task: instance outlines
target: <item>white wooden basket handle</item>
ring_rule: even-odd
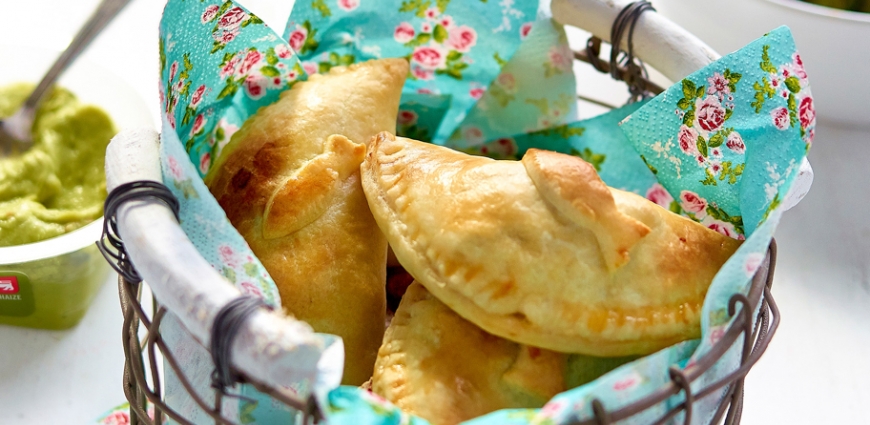
[[[204,260],[179,225],[170,209],[158,200],[145,199],[126,202],[117,212],[118,230],[127,251],[141,277],[148,283],[155,296],[169,311],[177,316],[188,331],[198,342],[208,347],[213,322],[218,311],[231,300],[241,295],[240,291],[230,284]],[[339,342],[326,347],[307,324],[261,309],[248,318],[232,344],[232,365],[258,381],[276,388],[307,379],[323,388],[333,388],[339,384],[343,362],[343,345]],[[115,137],[107,148],[106,163],[107,187],[109,191],[124,183],[141,180],[162,182],[158,150],[159,136],[155,131],[147,129],[124,130]],[[172,267],[180,264],[184,267]]]
[[[633,42],[635,56],[659,71],[671,81],[676,82],[722,57],[697,37],[660,14],[653,12],[648,12],[640,15],[635,26]],[[634,0],[552,0],[551,7],[553,18],[559,23],[583,29],[603,40],[609,41],[612,24],[624,7]],[[783,201],[782,208],[789,209],[798,203],[808,192],[813,180],[813,170],[806,158],[802,162],[797,180]],[[627,50],[628,37],[623,37],[621,49]]]

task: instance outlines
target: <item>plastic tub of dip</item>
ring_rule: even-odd
[[[61,132],[72,133],[72,137],[81,137],[98,123],[106,122],[85,108],[98,107],[110,117],[116,131],[129,127],[154,127],[154,118],[139,95],[114,73],[80,58],[64,73],[57,85],[71,92],[82,106],[72,112],[61,111],[57,126],[53,121],[51,130],[58,133],[42,136],[52,138],[52,147],[43,149],[63,149],[51,171],[56,177],[47,183],[29,183],[29,174],[39,174],[44,167],[33,158],[27,172],[6,167],[13,181],[19,174],[27,179],[23,182],[0,185],[0,195],[5,189],[7,198],[24,197],[39,193],[38,199],[43,199],[45,187],[73,200],[51,200],[65,209],[85,208],[91,211],[83,224],[80,218],[75,226],[66,224],[68,218],[52,209],[46,211],[60,217],[56,225],[38,237],[19,231],[26,227],[26,232],[41,233],[41,219],[20,220],[16,227],[0,228],[0,324],[57,330],[70,328],[81,320],[102,284],[107,281],[111,270],[95,244],[101,234],[103,220],[100,216],[104,195],[95,201],[90,189],[99,190],[103,183],[93,176],[77,177],[76,171],[85,169],[95,159],[102,164],[105,156],[104,150],[85,144],[73,149],[64,144],[71,140],[57,137]],[[12,46],[0,46],[0,57],[16,57],[15,66],[0,66],[0,87],[10,87],[22,82],[31,83],[46,71],[59,52]],[[27,217],[25,209],[34,207],[23,204],[6,203],[8,217],[0,210],[0,222],[14,216]],[[57,180],[78,179],[71,185],[60,186]],[[98,139],[110,138],[111,131],[102,130]],[[52,100],[51,94],[42,107],[58,107],[49,104]],[[88,204],[77,204],[85,198]],[[67,186],[74,186],[72,195]]]
[[[95,243],[102,231],[102,217],[92,223],[64,235],[34,243],[0,248],[0,324],[49,329],[64,329],[72,327],[81,320],[99,288],[105,281],[111,269],[103,258]]]

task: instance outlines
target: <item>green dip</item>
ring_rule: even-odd
[[[54,237],[79,228],[101,217],[106,191],[104,167],[105,148],[116,132],[114,124],[106,113],[97,107],[82,104],[71,92],[57,87],[43,103],[37,113],[32,132],[34,143],[31,149],[18,155],[0,158],[0,246],[20,245]],[[0,88],[0,117],[8,117],[15,112],[35,87],[31,84],[22,83]]]

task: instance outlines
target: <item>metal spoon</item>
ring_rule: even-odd
[[[24,152],[32,146],[32,127],[36,112],[41,102],[49,92],[54,83],[60,75],[121,10],[131,0],[103,0],[86,23],[79,31],[66,50],[62,53],[26,100],[20,109],[13,115],[0,121],[0,156],[7,156],[13,153]]]

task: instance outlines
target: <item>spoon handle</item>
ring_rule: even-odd
[[[78,32],[70,44],[54,63],[25,102],[21,111],[32,121],[36,108],[58,77],[90,43],[120,11],[131,0],[103,0],[83,27]]]

